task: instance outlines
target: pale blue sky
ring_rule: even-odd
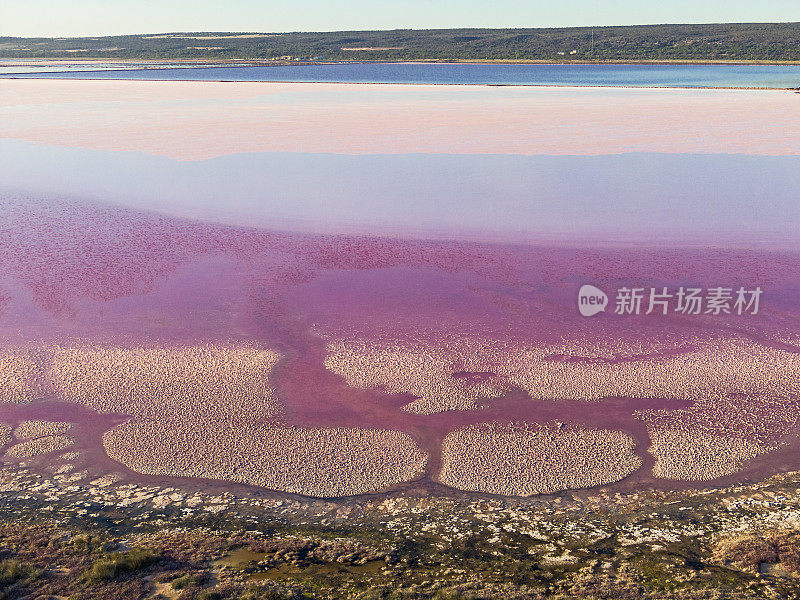
[[[800,21],[800,0],[440,0],[217,0],[0,0],[0,35],[27,36],[65,36],[182,31],[322,31],[352,29],[434,28],[453,27],[538,27],[617,24]]]

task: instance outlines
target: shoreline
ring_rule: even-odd
[[[6,62],[36,63],[40,62],[80,64],[103,63],[182,65],[197,65],[204,64],[216,66],[229,66],[234,63],[238,66],[296,66],[315,65],[373,63],[402,64],[499,64],[589,65],[626,64],[637,65],[707,65],[800,66],[800,60],[736,60],[714,59],[646,59],[642,60],[626,59],[593,60],[517,59],[432,59],[397,60],[379,59],[327,60],[316,61],[245,58],[218,59],[212,58],[157,59],[111,58],[96,57],[88,58],[52,57],[30,58],[0,56],[0,67]]]
[[[800,93],[800,87],[697,86],[616,85],[566,84],[561,85],[550,83],[499,83],[449,82],[445,83],[431,82],[334,81],[330,80],[266,80],[208,79],[154,79],[119,77],[43,77],[35,73],[0,74],[0,80],[13,81],[33,80],[38,81],[94,81],[154,83],[243,84],[292,84],[315,85],[378,86],[468,87],[527,88],[563,90],[567,89],[584,90],[644,90],[667,91],[692,91],[696,90],[715,91],[767,91]],[[123,69],[115,70],[110,69],[101,71],[85,71],[86,73],[109,72],[127,72]],[[193,67],[178,67],[178,69],[191,70]]]

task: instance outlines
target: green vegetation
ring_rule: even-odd
[[[0,586],[6,586],[20,581],[37,579],[43,571],[21,561],[12,559],[0,561]]]
[[[0,600],[28,600],[60,597],[71,600],[165,599],[186,600],[612,600],[739,600],[800,598],[800,530],[794,518],[800,508],[800,473],[779,476],[765,482],[712,490],[679,492],[642,491],[626,495],[566,493],[550,498],[506,499],[395,496],[334,502],[266,499],[264,505],[227,495],[223,512],[208,512],[209,498],[202,494],[191,512],[176,499],[177,506],[164,506],[155,495],[121,508],[114,489],[93,490],[67,484],[62,487],[23,471],[15,474],[0,470],[0,483],[7,491],[0,493]],[[155,490],[136,486],[117,490],[126,495]]]
[[[95,561],[86,574],[86,579],[91,583],[97,583],[111,580],[123,574],[140,570],[154,564],[160,560],[160,556],[147,549],[137,548],[127,552],[117,553],[106,556]]]
[[[191,587],[200,587],[206,583],[207,583],[209,578],[203,573],[190,573],[173,579],[170,585],[175,590],[180,590]]]
[[[800,23],[754,23],[750,24],[703,24],[529,29],[466,29],[355,31],[314,33],[300,32],[280,34],[232,33],[178,33],[81,38],[0,38],[0,58],[70,58],[193,60],[393,60],[603,61],[800,61]]]
[[[717,545],[715,555],[718,561],[727,565],[733,565],[745,571],[757,573],[761,564],[780,564],[785,571],[795,574],[800,572],[800,531],[792,529],[778,529],[766,531],[759,531],[757,535],[752,532],[732,536],[721,540]]]

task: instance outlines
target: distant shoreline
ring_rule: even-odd
[[[519,87],[524,88],[594,90],[612,89],[623,90],[686,91],[759,91],[786,92],[800,94],[800,88],[725,86],[698,86],[610,85],[567,84],[557,85],[550,83],[478,83],[374,82],[330,81],[326,80],[308,81],[268,80],[196,79],[140,79],[120,77],[86,78],[76,77],[62,78],[29,76],[21,77],[17,74],[0,74],[0,80],[29,81],[70,81],[156,83],[166,84],[173,83],[208,84],[272,84],[350,86],[395,86],[418,87],[491,87],[506,88]]]
[[[428,59],[406,60],[371,59],[345,60],[297,61],[286,61],[270,59],[173,59],[95,58],[70,58],[66,57],[25,59],[17,57],[0,57],[0,67],[18,64],[46,64],[57,65],[70,64],[79,65],[116,63],[123,64],[152,65],[189,65],[214,67],[220,66],[291,66],[370,63],[381,64],[501,64],[516,65],[539,64],[550,65],[727,65],[800,66],[800,60],[786,61],[698,59],[629,60],[631,59],[593,60],[504,59]]]

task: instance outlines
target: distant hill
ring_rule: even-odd
[[[0,57],[11,58],[197,59],[372,60],[631,61],[800,61],[800,23],[754,23],[750,24],[713,24],[559,28],[537,29],[464,29],[357,31],[311,33],[217,33],[199,32],[81,38],[28,38],[0,37]]]

